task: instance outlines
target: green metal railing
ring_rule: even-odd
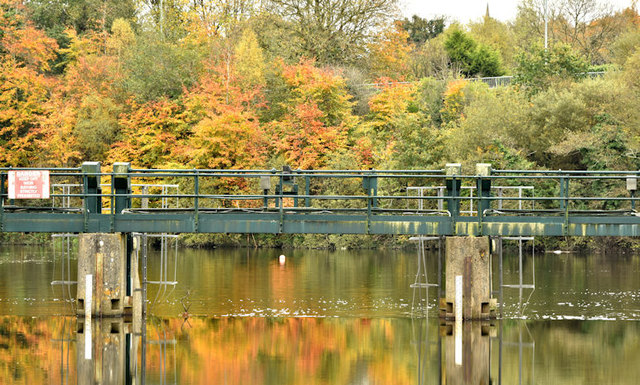
[[[8,200],[7,177],[9,172],[24,169],[0,168],[0,231],[9,232],[141,232],[338,233],[440,235],[588,235],[631,236],[640,235],[640,218],[635,211],[638,171],[491,170],[488,165],[479,165],[475,175],[463,175],[459,165],[450,165],[440,170],[289,170],[274,170],[132,169],[128,163],[115,163],[110,172],[104,172],[98,162],[88,162],[77,168],[28,168],[49,171],[51,184],[77,186],[61,193],[53,192],[50,197],[74,203],[68,207],[52,207],[51,201],[27,200]],[[527,196],[493,196],[491,186],[535,186]],[[168,184],[180,185],[180,193],[144,193],[136,185]],[[417,186],[429,186],[444,189],[444,195],[414,196],[406,191]],[[180,202],[180,208],[166,208],[158,203],[164,199],[174,199]],[[460,206],[469,202],[478,210],[464,211]],[[142,207],[142,200],[149,201],[149,207]],[[522,202],[531,203],[523,209]],[[438,207],[438,201],[447,203]]]

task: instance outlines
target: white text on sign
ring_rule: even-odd
[[[49,199],[50,195],[50,188],[49,171],[41,170],[17,170],[8,172],[8,182],[9,188],[8,195],[9,199]]]

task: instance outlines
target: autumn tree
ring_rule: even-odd
[[[408,33],[410,42],[419,45],[439,35],[444,32],[446,19],[442,16],[431,19],[426,19],[414,14],[410,19],[405,18],[401,23],[402,28]]]
[[[282,76],[288,90],[286,99],[283,103],[284,113],[278,120],[271,123],[269,128],[276,151],[281,154],[285,162],[295,168],[323,168],[336,151],[343,149],[347,142],[348,131],[355,125],[355,119],[351,114],[351,104],[347,93],[344,79],[329,70],[317,68],[312,61],[303,61],[291,66],[282,64]]]
[[[235,48],[233,66],[234,70],[238,75],[238,79],[241,79],[242,85],[245,89],[265,85],[265,76],[266,66],[264,58],[263,51],[259,45],[256,34],[249,27],[243,33],[238,43]]]
[[[225,69],[211,64],[207,71],[203,73],[198,82],[185,96],[186,118],[193,125],[192,133],[187,143],[187,151],[183,156],[193,167],[220,169],[236,169],[262,167],[265,161],[266,146],[265,135],[259,122],[256,110],[260,102],[260,88],[247,89],[242,86],[247,80],[236,77],[228,78]]]
[[[84,159],[90,159],[94,161],[101,161],[105,159],[107,150],[116,139],[119,131],[118,119],[121,109],[111,98],[94,94],[90,94],[83,98],[80,106],[78,110],[77,122],[73,132],[78,139],[78,145]]]
[[[45,0],[31,0],[25,3],[31,12],[31,20],[39,27],[48,31],[62,31],[70,26],[79,33],[81,33],[91,30],[96,31],[108,31],[114,20],[120,18],[131,21],[134,20],[136,13],[136,4],[134,0],[84,0],[80,1],[66,0],[49,1]]]
[[[196,82],[200,70],[201,58],[199,50],[182,44],[172,42],[152,33],[145,33],[137,37],[134,44],[125,52],[122,68],[124,76],[121,85],[124,91],[133,96],[141,102],[151,101],[165,97],[176,98],[182,94],[184,89],[188,88]]]
[[[113,144],[108,152],[107,159],[109,163],[121,161],[131,162],[135,167],[154,168],[167,166],[173,163],[176,156],[184,146],[184,142],[190,133],[189,127],[185,122],[183,117],[184,107],[175,101],[165,98],[141,104],[132,99],[126,107],[127,113],[121,114],[117,123],[121,127],[117,141]]]
[[[44,106],[49,94],[50,82],[42,73],[50,69],[49,63],[55,56],[56,43],[24,17],[25,12],[19,0],[0,0],[0,7],[0,164],[11,166],[28,166],[37,156],[37,139],[42,137],[42,131],[37,122],[47,114]]]
[[[242,23],[259,13],[259,2],[256,0],[220,0],[214,1],[196,0],[188,3],[191,13],[196,17],[199,22],[203,23],[206,29],[216,34],[227,36],[234,32],[237,25]]]
[[[364,52],[367,40],[372,36],[376,28],[384,24],[397,13],[397,0],[319,0],[315,1],[307,0],[268,0],[267,5],[269,10],[282,17],[284,22],[281,27],[289,29],[293,36],[298,39],[293,41],[300,44],[298,51],[300,55],[309,58],[314,58],[321,64],[354,63]]]
[[[54,1],[40,0],[24,1],[29,11],[30,19],[49,36],[55,39],[61,48],[68,48],[70,42],[67,31],[71,29],[80,35],[95,33],[101,34],[103,38],[107,36],[114,21],[119,18],[131,22],[136,21],[136,0],[58,0]],[[55,62],[50,71],[59,74],[64,71],[64,52],[58,52]]]
[[[626,62],[640,47],[640,29],[631,29],[625,33],[620,35],[613,44],[611,48],[612,58],[613,62],[621,66],[623,66]]]
[[[409,63],[409,55],[411,48],[408,43],[409,34],[403,29],[400,23],[394,23],[393,25],[381,31],[376,37],[373,43],[369,45],[370,57],[370,71],[374,78],[385,77],[401,80],[407,76]]]
[[[396,149],[399,132],[402,128],[416,127],[418,118],[414,111],[409,111],[416,89],[415,85],[389,82],[389,79],[379,79],[380,91],[369,100],[369,106],[370,110],[367,121],[358,129],[358,135],[367,138],[371,141],[373,154],[377,168],[384,164],[388,165],[392,160]]]

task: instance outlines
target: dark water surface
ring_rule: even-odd
[[[441,324],[437,317],[437,289],[429,289],[426,318],[416,310],[421,294],[412,290],[416,269],[416,253],[384,251],[352,252],[289,251],[283,266],[278,261],[279,250],[179,250],[176,288],[150,286],[150,306],[144,336],[131,333],[131,325],[119,320],[94,320],[92,360],[85,360],[85,331],[68,297],[76,292],[50,282],[61,279],[62,259],[49,248],[3,246],[0,250],[0,384],[59,384],[114,383],[181,384],[636,384],[640,382],[640,257],[636,255],[604,255],[544,254],[535,256],[536,290],[504,289],[504,319],[493,323],[465,323],[458,358],[451,324]],[[518,282],[518,257],[509,253],[504,259],[504,280],[506,284]],[[149,280],[160,280],[160,255],[156,251],[149,260]],[[523,279],[530,284],[534,271],[530,251],[525,257]],[[429,280],[436,281],[436,259],[429,255]],[[173,280],[174,254],[170,253],[166,279]],[[75,278],[75,259],[63,269]]]

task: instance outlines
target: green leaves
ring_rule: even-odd
[[[586,61],[572,51],[570,46],[559,44],[547,49],[537,46],[532,47],[518,56],[516,60],[517,63],[514,75],[514,83],[524,88],[529,95],[535,94],[548,88],[553,84],[559,84],[576,81],[585,77],[588,69],[588,65]]]
[[[455,28],[449,35],[444,45],[447,52],[452,62],[460,66],[461,72],[468,77],[482,76],[489,77],[502,75],[504,72],[502,68],[500,56],[495,50],[488,46],[482,44],[478,44],[475,40],[459,29]]]

